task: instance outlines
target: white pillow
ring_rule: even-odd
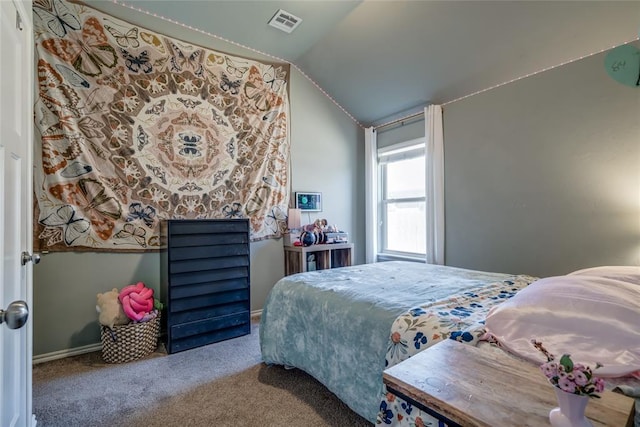
[[[597,267],[582,269],[568,274],[570,275],[586,275],[614,279],[636,284],[640,285],[640,266],[603,266]]]
[[[608,377],[624,376],[640,370],[640,286],[622,281],[587,275],[577,274],[540,279],[519,292],[513,297],[490,310],[486,320],[486,328],[506,349],[522,357],[541,364],[547,360],[531,343],[532,338],[541,341],[546,349],[558,358],[566,353],[571,355],[573,361],[594,367],[597,361],[604,366],[596,371],[599,376]]]

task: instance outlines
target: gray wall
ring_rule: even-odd
[[[324,211],[309,218],[321,217],[349,232],[355,244],[355,263],[362,263],[364,259],[364,224],[356,219],[364,216],[363,149],[364,132],[309,81],[292,67],[290,86],[292,190],[323,192]],[[95,306],[97,293],[141,281],[158,291],[160,275],[160,258],[158,253],[136,254],[90,253],[51,253],[43,256],[41,263],[34,268],[34,356],[100,343],[100,339]],[[284,274],[282,239],[273,239],[251,243],[251,310],[261,309],[270,289]],[[126,19],[133,23],[214,49],[260,59],[260,56],[197,33],[191,33],[163,22],[159,24],[150,18],[126,9]],[[114,4],[101,4],[101,8],[115,15],[122,10]]]
[[[640,89],[621,85],[606,75],[603,54],[599,54],[448,105],[444,107],[445,170],[446,264],[484,270],[547,276],[563,274],[581,268],[600,265],[640,265]]]
[[[640,265],[640,90],[617,83],[605,73],[604,53],[444,106],[446,264],[465,268],[542,276],[560,275],[581,268],[600,265]],[[414,119],[378,131],[377,140],[379,148],[424,136],[424,120]]]
[[[594,265],[615,264],[640,265],[640,90],[620,85],[605,74],[601,54],[444,106],[445,169],[446,264],[468,268],[548,276]],[[358,264],[364,261],[364,197],[363,132],[304,77],[292,70],[291,93],[292,190],[323,192],[325,211],[302,220],[324,217],[350,233],[356,245],[355,259]],[[100,342],[94,299],[97,293],[141,280],[157,289],[159,278],[159,254],[60,253],[46,255],[34,271],[34,355],[38,355]],[[268,240],[251,244],[252,310],[260,309],[272,285],[283,275],[282,241]],[[126,9],[128,21],[218,50],[263,59],[239,48]],[[422,135],[421,120],[396,131],[378,135],[381,146]],[[124,9],[105,1],[100,8],[115,15]]]

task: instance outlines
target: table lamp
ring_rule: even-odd
[[[288,211],[287,226],[289,230],[289,231],[298,230],[301,228],[301,210],[296,208],[290,208]]]

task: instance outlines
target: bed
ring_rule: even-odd
[[[259,332],[263,362],[302,369],[323,384],[354,411],[375,424],[384,394],[382,379],[383,370],[445,339],[451,338],[471,343],[478,339],[488,312],[491,308],[510,298],[535,280],[532,276],[484,272],[412,262],[393,261],[290,275],[280,280],[269,294],[262,314]]]

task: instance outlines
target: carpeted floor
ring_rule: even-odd
[[[171,355],[166,354],[161,346],[157,352],[142,360],[116,365],[103,363],[100,351],[35,365],[33,369],[33,405],[38,427],[107,426],[211,426],[215,427],[266,426],[369,426],[373,425],[352,411],[316,380],[300,370],[286,370],[279,366],[267,366],[261,362],[258,338],[258,326],[254,325],[250,335]]]

